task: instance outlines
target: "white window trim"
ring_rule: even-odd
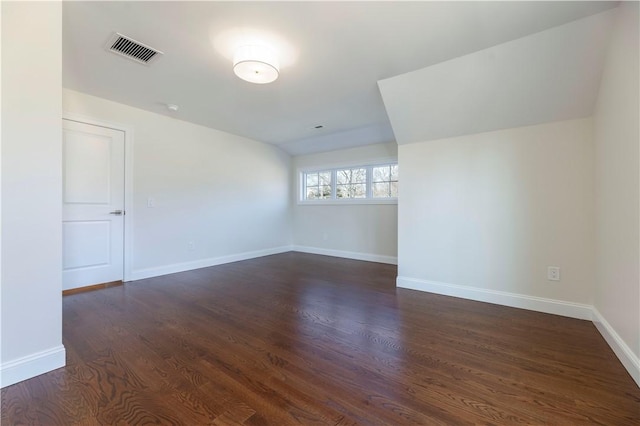
[[[301,167],[297,169],[297,183],[298,187],[296,200],[298,205],[356,205],[379,204],[388,204],[392,205],[398,203],[398,198],[372,198],[372,169],[376,167],[399,163],[397,158],[384,158],[364,163],[344,163],[327,165],[320,167],[316,166],[310,167]],[[367,168],[367,198],[336,198],[336,171],[340,169],[346,169],[349,168]],[[331,198],[327,199],[321,199],[305,200],[305,187],[304,180],[305,174],[310,173],[325,172],[330,170],[332,174],[331,186],[332,190]]]

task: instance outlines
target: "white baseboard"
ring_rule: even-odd
[[[445,283],[398,276],[396,282],[398,287],[435,293],[450,296],[502,305],[581,319],[592,320],[592,306],[589,305],[544,298],[500,291],[470,287]]]
[[[158,267],[134,270],[131,275],[132,281],[170,274],[213,266],[271,255],[292,251],[292,246],[282,246],[274,248],[241,253],[213,258],[202,259],[194,261],[172,264]]]
[[[397,257],[365,253],[346,251],[336,250],[305,246],[294,245],[291,250],[299,252],[345,258],[366,261],[389,264],[397,265]]]
[[[591,320],[639,387],[640,387],[640,360],[595,307],[589,305],[543,298],[493,290],[484,289],[398,276],[396,281],[397,287],[428,292],[478,301],[531,310],[585,320]]]
[[[639,387],[640,387],[640,358],[633,353],[633,352],[595,307],[593,309],[593,322],[596,327],[605,340],[609,345]]]
[[[61,345],[56,347],[7,362],[0,364],[0,387],[2,388],[65,366],[66,364],[66,352],[64,346]]]
[[[302,246],[282,246],[274,248],[248,252],[213,258],[200,259],[195,261],[185,262],[150,268],[135,270],[131,273],[130,281],[132,281],[181,272],[223,264],[256,258],[264,256],[294,251],[359,260],[391,264],[397,264],[397,257],[345,251],[334,250]]]

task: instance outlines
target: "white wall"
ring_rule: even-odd
[[[626,2],[619,7],[616,25],[612,37],[599,94],[594,122],[594,134],[596,158],[596,280],[594,305],[599,314],[595,322],[640,386],[640,239],[639,214],[640,192],[639,157],[640,153],[639,66],[639,33],[638,24],[639,8],[637,2]]]
[[[429,66],[418,70],[379,81],[379,86],[398,144],[421,142],[531,125],[589,117],[593,112],[615,10],[606,11]]]
[[[266,144],[66,89],[63,92],[63,107],[65,111],[132,126],[134,130],[133,203],[133,279],[141,278],[216,264],[286,250],[291,246],[289,175],[291,157],[279,149]],[[155,198],[156,207],[147,208],[147,197]],[[189,241],[195,242],[195,250],[189,250]]]
[[[594,271],[593,164],[592,123],[590,119],[579,119],[399,146],[399,163],[402,173],[402,192],[399,202],[399,286],[408,287],[579,317],[590,317]],[[561,282],[547,281],[547,266],[561,266]]]
[[[61,42],[62,14],[60,3],[2,2],[2,143],[1,147],[2,175],[2,225],[1,343],[0,376],[1,385],[5,386],[65,365],[65,352],[62,344],[61,245],[61,191],[62,183],[61,164],[62,152],[61,129]]]
[[[397,204],[329,205],[308,205],[298,204],[299,190],[299,170],[310,169],[318,167],[336,167],[346,165],[360,165],[381,160],[397,160],[397,144],[393,142],[349,149],[294,157],[292,175],[293,229],[295,249],[301,251],[340,256],[365,260],[393,263],[397,263]],[[403,190],[403,171],[400,170],[400,192]]]

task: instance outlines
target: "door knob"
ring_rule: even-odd
[[[109,214],[116,215],[122,215],[125,213],[121,210],[114,210],[116,211],[109,212]]]

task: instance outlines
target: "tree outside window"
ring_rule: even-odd
[[[353,168],[351,169],[342,169],[336,171],[336,198],[366,198],[367,190],[366,192],[367,172],[366,168]]]
[[[363,199],[377,199],[384,203],[393,202],[398,196],[398,163],[387,163],[344,168],[339,168],[305,172],[301,172],[301,201],[341,200],[345,201]]]
[[[393,165],[388,165],[373,167],[372,170],[372,196],[375,198],[381,198],[398,197],[398,164]]]
[[[322,199],[331,198],[331,171],[321,171],[323,172],[307,173],[306,176],[306,199]]]

